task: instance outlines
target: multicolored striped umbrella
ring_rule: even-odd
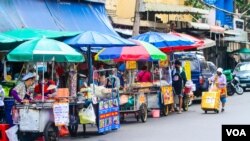
[[[141,60],[148,61],[152,61],[165,60],[167,59],[167,55],[161,51],[156,47],[148,43],[141,41],[135,41],[137,45],[138,46],[128,47],[129,46],[122,47],[118,47],[106,48],[102,50],[95,56],[95,60],[104,61],[110,60],[119,61],[137,61]]]
[[[164,52],[169,52],[185,50],[192,48],[194,47],[192,46],[195,42],[189,39],[185,38],[175,35],[169,33],[151,32],[147,32],[142,34],[141,34],[137,36],[132,37],[132,39],[134,39],[147,42],[155,46],[160,49]]]

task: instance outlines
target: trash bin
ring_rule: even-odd
[[[12,108],[15,102],[16,101],[12,98],[5,98],[4,101],[5,107],[4,111],[5,109],[5,121],[11,126],[13,126],[12,113],[11,115]]]

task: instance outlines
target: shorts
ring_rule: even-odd
[[[226,97],[222,97],[220,98],[221,102],[222,103],[226,103],[227,100]]]

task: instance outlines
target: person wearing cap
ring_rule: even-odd
[[[221,99],[222,107],[221,112],[224,112],[225,108],[226,98],[227,94],[227,90],[226,86],[227,82],[226,76],[223,74],[223,70],[222,68],[218,68],[217,71],[217,73],[210,78],[209,77],[209,82],[213,82],[220,92],[221,96],[220,101]]]
[[[52,90],[50,90],[48,89],[50,85],[55,85],[55,82],[54,81],[50,79],[50,76],[48,72],[45,72],[44,75],[44,89],[43,93],[44,91],[44,96],[47,97],[53,97],[53,95],[54,91]],[[42,94],[42,82],[38,83],[35,87],[35,91],[34,89],[35,94],[40,95]]]
[[[181,62],[179,60],[175,60],[174,66],[175,65],[173,70],[172,73],[172,83],[173,89],[175,96],[178,96],[179,104],[179,106],[178,113],[182,113],[183,97],[184,96],[183,91],[185,83],[186,85],[186,81],[187,81],[185,72],[183,71]]]
[[[12,95],[16,102],[21,103],[22,103],[32,100],[31,94],[30,91],[30,87],[34,84],[35,78],[35,77],[34,73],[29,73],[31,72],[27,73],[22,79],[22,82],[17,85],[12,89],[10,94]]]

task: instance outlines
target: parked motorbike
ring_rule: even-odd
[[[227,92],[229,96],[231,96],[235,94],[236,92],[238,95],[242,95],[244,92],[243,88],[240,86],[240,82],[238,77],[234,76],[234,78],[230,81],[227,83]]]

